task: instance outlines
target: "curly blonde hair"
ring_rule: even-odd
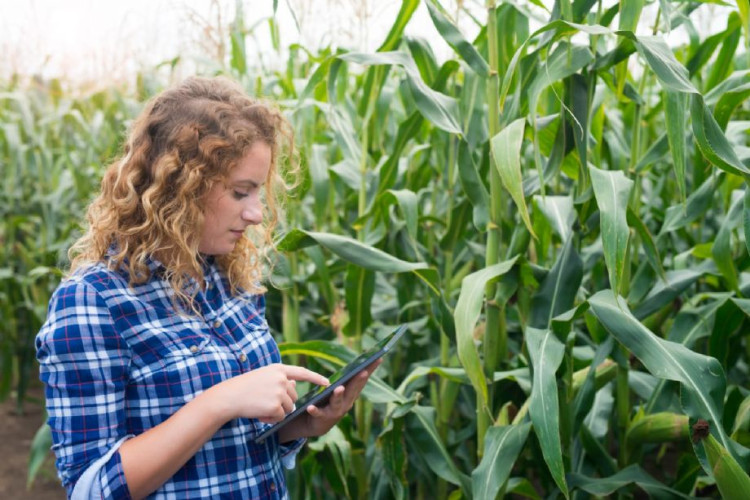
[[[225,78],[189,78],[151,99],[133,124],[122,156],[107,168],[101,184],[101,191],[87,209],[87,232],[70,248],[71,270],[105,260],[112,269],[123,269],[128,273],[130,286],[142,283],[150,278],[148,259],[158,258],[166,268],[165,278],[173,289],[175,302],[195,311],[193,297],[197,291],[191,282],[204,285],[203,257],[198,250],[204,222],[203,200],[215,183],[226,183],[231,170],[259,140],[271,148],[272,159],[264,194],[265,210],[263,223],[255,228],[255,237],[243,236],[229,255],[217,256],[217,263],[229,280],[233,295],[240,290],[257,294],[266,290],[261,286],[263,261],[272,245],[272,233],[279,220],[278,198],[288,187],[278,168],[281,162],[294,167],[293,134],[290,124],[274,106],[248,97],[240,86]]]

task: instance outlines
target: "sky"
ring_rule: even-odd
[[[129,81],[139,69],[150,68],[179,54],[185,61],[214,60],[221,47],[217,40],[228,41],[228,36],[216,27],[228,25],[234,17],[236,0],[0,0],[0,79],[7,79],[12,73],[58,77],[74,81]],[[279,0],[277,13],[283,48],[294,42],[313,48],[330,44],[357,50],[374,51],[384,39],[401,5],[401,0]],[[282,64],[286,57],[274,55],[267,21],[273,14],[273,0],[242,0],[247,26],[259,25],[247,39],[248,53],[258,54],[264,65]],[[426,37],[439,59],[451,58],[451,51],[434,28],[423,1],[405,29],[408,35]],[[704,26],[698,25],[699,30],[724,29],[726,16],[712,17],[709,5]],[[467,38],[472,38],[478,30],[465,13],[458,21]],[[482,1],[464,2],[469,7],[476,6],[474,14],[483,20]],[[455,0],[440,0],[447,9],[455,8]],[[654,14],[645,10],[644,19]],[[676,32],[671,38],[685,35]]]
[[[139,69],[154,66],[179,54],[188,58],[210,57],[219,50],[218,39],[227,40],[216,27],[225,26],[234,18],[236,0],[0,0],[0,78],[6,78],[15,72],[30,75],[36,74],[46,77],[62,77],[73,80],[126,79]],[[402,2],[394,0],[279,0],[277,13],[283,46],[298,42],[307,47],[331,44],[364,50],[375,50],[387,33]],[[266,20],[273,15],[273,0],[242,0],[247,27],[257,23],[256,36],[247,38],[253,53],[262,53],[273,62],[271,40]],[[425,8],[422,4],[408,25],[407,32],[439,39]],[[439,49],[447,53],[448,47],[443,43]]]

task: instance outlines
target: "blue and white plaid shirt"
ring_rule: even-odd
[[[207,291],[198,293],[197,302],[203,317],[176,315],[171,300],[171,287],[161,278],[162,266],[154,260],[148,265],[153,274],[149,281],[130,289],[125,275],[99,264],[74,274],[60,285],[50,302],[47,320],[35,340],[42,379],[45,384],[47,405],[59,475],[70,496],[130,498],[117,447],[125,440],[160,424],[198,394],[223,380],[281,360],[279,351],[264,318],[265,298],[248,294],[231,297],[228,283],[214,263],[206,267]],[[251,439],[269,426],[257,420],[237,419],[226,423],[196,454],[149,498],[179,498],[274,499],[288,496],[281,464],[291,467],[303,439],[282,447],[275,436],[257,445]]]

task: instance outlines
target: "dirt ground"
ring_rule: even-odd
[[[42,422],[41,388],[32,388],[32,396],[23,404],[23,415],[17,412],[15,398],[10,398],[0,404],[0,499],[57,500],[63,500],[67,497],[57,478],[54,466],[54,457],[51,453],[30,489],[26,488],[28,460],[30,445],[35,434]]]

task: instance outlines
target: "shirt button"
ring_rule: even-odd
[[[247,362],[247,357],[245,353],[241,353],[239,357],[239,360],[244,363],[246,360]]]
[[[213,327],[216,329],[220,328],[222,324],[223,323],[219,320],[215,320],[213,323]]]
[[[272,491],[276,491],[276,487],[275,483],[272,482],[270,485],[270,490]]]
[[[198,346],[196,345],[192,345],[190,348],[191,353],[197,353],[198,351]]]

